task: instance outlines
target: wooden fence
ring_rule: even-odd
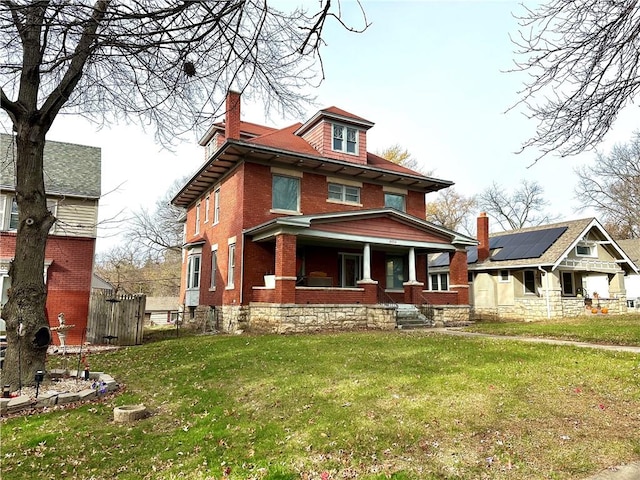
[[[91,293],[89,309],[89,314],[87,330],[87,341],[94,344],[110,344],[123,346],[130,345],[137,345],[142,343],[146,295],[114,295],[110,290]]]

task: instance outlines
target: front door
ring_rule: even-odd
[[[357,281],[362,280],[362,255],[352,254],[341,254],[341,281],[340,283],[341,287],[357,287]]]

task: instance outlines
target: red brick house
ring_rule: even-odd
[[[45,252],[45,269],[43,273],[47,289],[46,313],[50,326],[58,326],[58,313],[65,313],[66,324],[75,326],[67,331],[66,344],[80,344],[87,323],[96,237],[98,203],[101,181],[101,150],[95,147],[50,141],[46,143],[44,153],[45,186],[48,205],[57,219],[49,234]],[[0,316],[2,306],[6,303],[10,286],[9,267],[14,255],[18,214],[15,199],[15,181],[13,156],[15,147],[12,136],[0,133]],[[57,345],[59,338],[54,332],[53,339]]]
[[[425,194],[450,186],[452,182],[431,178],[367,152],[367,133],[374,123],[335,107],[321,110],[308,121],[277,129],[240,121],[240,94],[229,92],[225,122],[213,125],[199,143],[205,147],[205,162],[171,201],[186,210],[181,300],[192,316],[204,314],[223,330],[242,328],[273,332],[361,328],[395,328],[395,304],[447,305],[468,316],[468,295],[466,247],[478,243],[473,239],[425,221]],[[428,253],[447,252],[452,262],[451,284],[435,291],[426,290]]]

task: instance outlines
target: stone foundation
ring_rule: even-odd
[[[376,330],[393,330],[396,326],[396,316],[395,307],[379,305],[325,305],[321,304],[311,305],[250,304],[250,331],[261,333],[305,333],[323,331]]]
[[[546,297],[531,296],[516,299],[513,305],[501,305],[497,307],[474,307],[471,311],[471,319],[490,321],[501,320],[534,321],[544,320],[548,318],[558,319],[592,314],[591,309],[586,307],[584,298],[568,297],[563,297],[551,293],[548,306]],[[608,308],[608,314],[622,314],[627,312],[626,296],[618,298],[592,300],[592,305]]]
[[[470,305],[435,305],[433,308],[434,315],[433,316],[434,326],[455,326],[468,324],[470,320]]]

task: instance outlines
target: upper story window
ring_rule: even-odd
[[[17,230],[19,222],[18,208],[17,204],[16,197],[12,195],[0,195],[0,230]],[[55,217],[57,214],[57,210],[58,200],[49,198],[46,201],[47,210],[51,212]],[[54,233],[56,229],[55,223],[50,232],[50,233]]]
[[[358,154],[358,130],[352,127],[348,127],[343,125],[333,124],[332,133],[332,149],[335,151],[343,152],[356,155]]]
[[[400,211],[405,212],[406,210],[406,206],[405,195],[394,193],[385,192],[384,197],[385,207],[389,208],[393,208]]]
[[[215,189],[214,194],[214,214],[213,223],[215,224],[219,223],[220,217],[220,189],[219,187]]]
[[[205,216],[204,221],[206,224],[209,220],[210,206],[210,197],[208,194],[205,199]]]
[[[358,187],[339,184],[333,183],[328,183],[328,198],[334,200],[342,202],[356,203],[360,204],[360,188]]]
[[[597,257],[596,245],[592,243],[583,242],[578,244],[575,248],[575,252],[576,256]]]
[[[275,174],[272,176],[272,209],[282,211],[298,212],[300,208],[300,179],[298,178]]]
[[[196,205],[195,218],[195,234],[199,234],[200,230],[200,214],[201,204],[199,201]]]

